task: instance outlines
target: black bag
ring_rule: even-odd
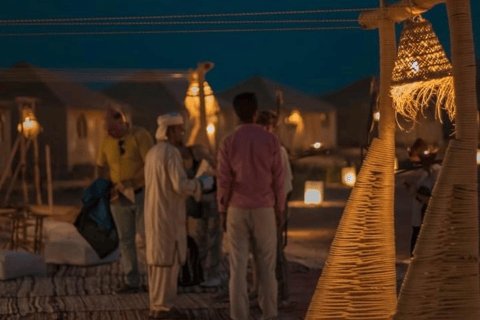
[[[194,197],[190,196],[192,197],[188,197],[186,201],[186,209],[187,215],[193,218],[197,218],[197,219],[202,217],[202,211],[201,202],[199,202],[195,201]]]
[[[110,194],[111,184],[108,180],[99,179],[86,189],[82,200],[84,204],[81,211],[74,224],[78,231],[85,239],[95,251],[101,259],[105,258],[118,248],[119,243],[119,239],[117,231],[110,208]]]
[[[187,236],[187,255],[185,264],[181,268],[179,275],[178,284],[183,287],[199,285],[203,280],[203,271],[200,263],[198,247],[195,241],[191,236]]]

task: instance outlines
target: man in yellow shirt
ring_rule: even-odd
[[[110,180],[115,185],[111,200],[111,208],[118,231],[120,240],[121,258],[123,269],[126,275],[126,284],[116,293],[134,293],[140,291],[140,280],[135,241],[136,231],[145,239],[145,232],[143,215],[145,178],[144,173],[144,166],[146,154],[153,145],[153,141],[147,129],[136,127],[131,127],[124,113],[109,107],[106,114],[105,121],[108,134],[101,143],[97,161],[97,171],[99,176]]]

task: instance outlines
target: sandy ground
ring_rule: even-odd
[[[288,243],[286,249],[287,259],[292,262],[293,269],[290,283],[292,308],[284,311],[294,319],[302,319],[307,309],[323,266],[327,256],[345,205],[352,188],[335,185],[328,185],[325,191],[325,200],[320,206],[305,206],[302,200],[298,199],[289,202],[290,212],[290,218],[288,226]],[[401,283],[408,262],[411,232],[410,217],[410,209],[412,198],[403,185],[403,180],[413,178],[411,173],[397,178],[395,194],[395,224],[397,259],[397,267],[401,264],[401,271],[398,275],[398,283]],[[72,186],[72,188],[64,189],[57,189],[55,193],[55,205],[70,205],[81,206],[82,188]],[[19,194],[13,194],[13,199],[19,199]]]
[[[293,200],[289,205],[291,214],[288,229],[288,243],[286,249],[287,256],[289,260],[301,263],[311,268],[322,268],[326,258],[337,227],[343,212],[343,210],[351,190],[352,189],[340,186],[327,186],[325,193],[325,200],[320,206],[305,206],[301,200]],[[411,231],[411,227],[410,223],[411,219],[410,209],[411,203],[411,196],[401,183],[403,179],[411,178],[411,175],[402,178],[398,178],[396,183],[395,222],[397,261],[402,262],[409,258],[409,254]]]

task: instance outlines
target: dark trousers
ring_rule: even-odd
[[[415,247],[418,236],[420,231],[420,227],[417,227],[413,226],[412,229],[411,245],[410,252],[412,257],[413,255],[413,251]]]
[[[288,285],[289,279],[289,273],[288,262],[285,256],[284,249],[284,237],[283,228],[277,228],[277,248],[276,271],[276,277],[278,285],[278,289],[279,301],[287,301],[289,297],[289,289]]]

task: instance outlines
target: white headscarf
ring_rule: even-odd
[[[168,113],[166,114],[158,117],[157,119],[158,127],[155,136],[157,140],[167,140],[167,136],[166,135],[168,126],[179,125],[185,124],[182,116],[178,113]]]

